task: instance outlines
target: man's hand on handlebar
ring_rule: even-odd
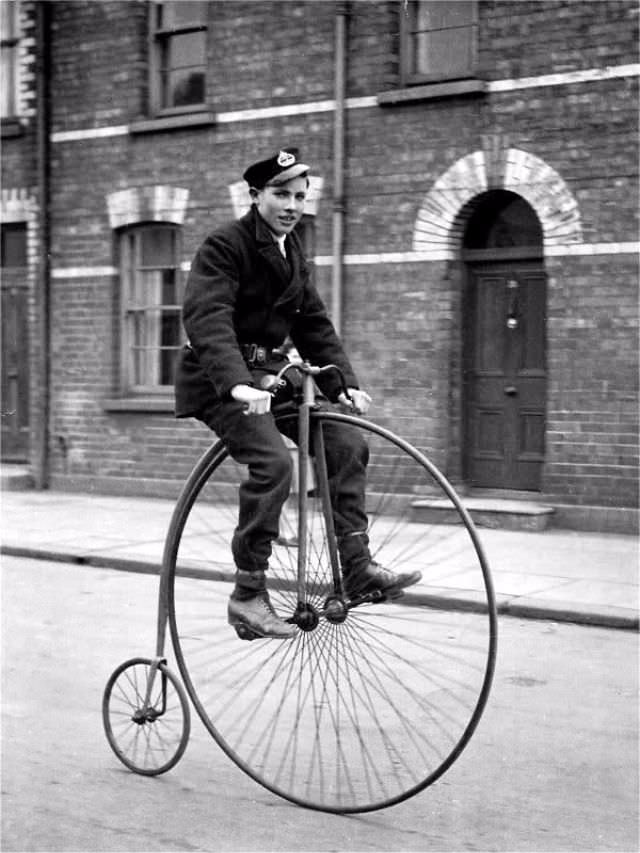
[[[231,390],[231,396],[237,401],[245,404],[245,414],[254,414],[259,415],[268,413],[271,407],[272,395],[267,391],[243,384],[237,384]]]
[[[257,388],[244,384],[238,384],[231,389],[231,397],[237,401],[245,404],[245,414],[253,414],[260,415],[268,413],[271,409],[272,391]],[[347,393],[341,392],[338,398],[339,402],[356,413],[362,415],[366,414],[372,401],[370,396],[360,389],[348,388]]]
[[[358,389],[348,388],[348,396],[343,391],[338,398],[339,402],[352,409],[358,414],[362,415],[366,414],[372,401],[370,396],[365,392]]]

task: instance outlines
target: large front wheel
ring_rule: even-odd
[[[355,607],[335,601],[327,536],[317,483],[310,483],[305,574],[307,607],[312,617],[293,640],[262,639],[243,643],[226,621],[226,607],[234,572],[230,542],[237,519],[237,490],[246,473],[229,458],[221,444],[212,448],[197,465],[176,507],[165,552],[171,632],[183,682],[203,722],[222,749],[249,775],[273,792],[303,806],[339,813],[368,811],[392,805],[414,795],[439,778],[462,752],[478,723],[488,697],[496,654],[496,611],[489,570],[471,520],[446,480],[422,454],[383,428],[354,417],[332,412],[314,412],[311,417],[325,427],[358,431],[369,447],[367,503],[370,545],[374,559],[393,571],[421,570],[423,579],[395,603],[365,603]],[[270,596],[277,611],[285,618],[293,616],[297,602],[297,503],[293,495],[282,514],[280,536],[274,546],[269,575]],[[419,502],[427,498],[439,516],[424,520]]]

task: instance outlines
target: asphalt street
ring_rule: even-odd
[[[112,669],[131,656],[154,654],[158,579],[150,575],[4,556],[2,574],[2,795],[2,851],[323,851],[634,851],[638,849],[638,644],[635,632],[502,617],[497,672],[487,710],[469,746],[445,775],[425,792],[393,808],[360,816],[342,817],[301,809],[264,790],[234,766],[194,718],[190,743],[180,763],[165,776],[152,779],[130,773],[116,760],[103,735],[100,710],[102,691]]]

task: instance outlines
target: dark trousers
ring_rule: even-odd
[[[202,412],[200,417],[225,443],[233,460],[248,467],[248,477],[239,488],[239,517],[232,544],[235,563],[240,570],[252,572],[267,570],[273,540],[278,536],[280,512],[290,492],[293,465],[290,452],[284,442],[282,433],[297,442],[297,418],[291,418],[280,433],[272,413],[261,415],[245,415],[243,404],[231,400],[216,402]],[[360,545],[355,550],[365,550],[368,556],[366,535],[354,537],[349,534],[366,532],[368,522],[365,510],[365,488],[368,447],[359,431],[348,425],[331,423],[323,426],[325,452],[335,528],[338,541],[348,537],[350,554],[358,541]]]

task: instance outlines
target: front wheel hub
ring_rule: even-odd
[[[303,631],[308,632],[314,630],[317,626],[319,622],[319,617],[317,612],[309,603],[299,603],[293,618],[292,621]]]
[[[135,711],[131,718],[132,722],[140,726],[142,726],[148,723],[153,723],[161,714],[153,708],[149,707],[144,707]]]

